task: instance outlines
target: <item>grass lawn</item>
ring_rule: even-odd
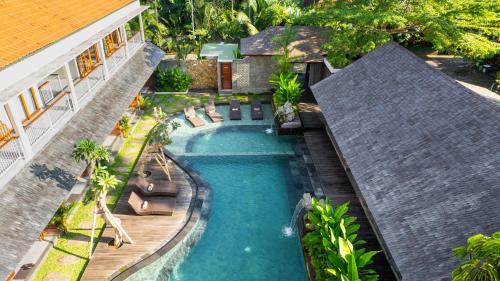
[[[93,201],[86,204],[80,201],[75,204],[74,214],[69,223],[69,231],[58,239],[53,248],[49,250],[47,257],[43,262],[33,280],[40,281],[47,277],[55,274],[65,276],[72,280],[77,280],[81,277],[88,262],[91,229],[93,217],[92,213],[95,205]],[[112,173],[122,181],[116,188],[108,193],[108,206],[112,211],[121,195],[145,143],[148,134],[155,124],[151,108],[143,114],[129,137],[124,143],[110,166]],[[168,115],[181,111],[187,105],[201,105],[213,98],[216,103],[225,103],[232,99],[237,99],[243,102],[247,102],[252,99],[259,99],[266,102],[270,102],[270,95],[237,95],[211,96],[207,94],[187,95],[156,95],[151,102],[152,106],[161,106]],[[94,248],[104,229],[104,220],[100,215],[97,220],[96,231],[97,236],[94,240]]]

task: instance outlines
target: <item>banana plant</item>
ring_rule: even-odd
[[[372,263],[373,256],[379,252],[375,251],[367,251],[360,247],[365,241],[357,239],[357,232],[360,226],[355,223],[356,218],[347,215],[350,206],[348,202],[332,207],[328,198],[327,198],[324,204],[313,197],[311,207],[313,208],[307,213],[307,219],[306,228],[309,232],[303,237],[304,244],[307,251],[311,258],[311,262],[314,268],[317,280],[337,281],[374,281],[378,280],[378,275],[373,269],[365,268]]]

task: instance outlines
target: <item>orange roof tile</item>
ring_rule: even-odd
[[[135,0],[17,0],[0,0],[0,69],[38,50],[59,40],[84,27],[108,15],[134,1]]]

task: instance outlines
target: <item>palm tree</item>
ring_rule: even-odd
[[[115,232],[115,237],[113,241],[113,245],[118,248],[122,245],[124,241],[123,237],[127,238],[128,241],[133,244],[133,240],[127,234],[121,224],[120,220],[113,216],[107,205],[107,194],[110,190],[115,188],[120,182],[114,175],[111,175],[105,166],[98,166],[94,175],[92,182],[94,188],[95,200],[96,204],[94,208],[94,214],[90,246],[89,255],[89,259],[92,255],[93,239],[95,230],[96,218],[99,209],[103,213],[106,221],[108,223],[112,226]]]
[[[77,162],[85,161],[87,167],[87,171],[90,179],[92,179],[93,173],[96,166],[108,161],[110,157],[110,153],[103,145],[98,145],[95,141],[88,139],[81,139],[74,147],[72,154],[73,159]]]
[[[470,237],[467,241],[467,246],[463,246],[453,249],[453,254],[463,262],[458,267],[453,270],[452,275],[452,281],[495,281],[499,280],[500,264],[500,231],[495,233],[490,237],[486,236],[482,234],[478,234]]]

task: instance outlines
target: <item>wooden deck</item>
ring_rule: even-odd
[[[360,238],[368,242],[365,246],[367,250],[382,250],[370,225],[365,213],[345,172],[328,136],[324,129],[305,130],[304,137],[312,160],[316,169],[316,173],[325,195],[330,198],[332,204],[337,204],[349,201],[350,205],[349,215],[357,217],[357,222],[361,227],[358,233]],[[373,267],[380,276],[379,280],[384,281],[389,281],[396,280],[384,255],[381,253],[375,256]]]
[[[108,244],[114,236],[114,232],[112,228],[107,228],[104,233],[81,279],[82,280],[108,280],[114,277],[116,273],[136,264],[145,258],[151,255],[158,250],[174,237],[182,228],[185,224],[189,216],[191,201],[193,193],[192,182],[187,174],[174,164],[170,163],[170,169],[172,180],[179,188],[179,192],[176,198],[176,208],[172,216],[140,216],[136,215],[127,202],[132,190],[132,185],[127,185],[125,190],[116,207],[114,213],[121,220],[122,224],[127,232],[136,244],[125,244],[118,249],[108,246]],[[153,183],[155,179],[166,179],[160,168],[153,158],[146,166],[146,170],[151,170],[152,174],[149,178]]]

